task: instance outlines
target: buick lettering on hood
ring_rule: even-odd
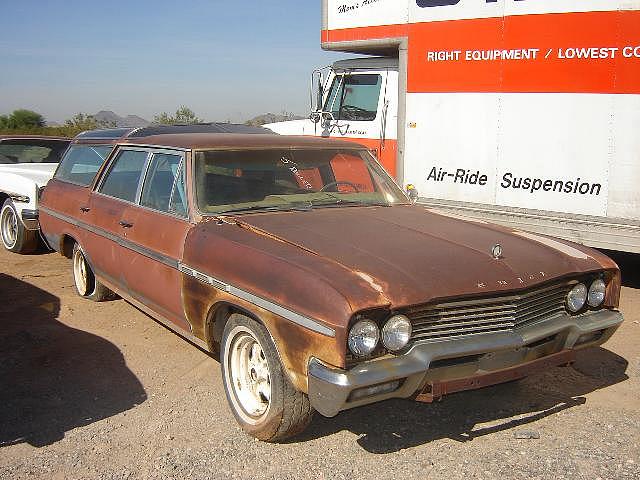
[[[344,410],[393,398],[411,398],[429,403],[451,393],[518,379],[553,366],[571,364],[577,350],[604,343],[623,321],[619,311],[620,271],[614,262],[599,252],[570,242],[440,214],[412,203],[365,147],[353,143],[309,137],[227,133],[235,127],[213,125],[88,132],[75,140],[42,197],[40,219],[47,242],[72,260],[74,282],[79,295],[91,300],[107,300],[117,294],[198,345],[220,356],[223,382],[232,413],[246,432],[264,441],[279,441],[300,433],[311,421],[315,411],[330,418]]]

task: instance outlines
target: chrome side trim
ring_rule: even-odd
[[[40,207],[41,211],[53,217],[71,224],[108,239],[126,248],[164,264],[194,278],[203,283],[214,287],[253,304],[303,327],[326,336],[335,337],[335,330],[317,321],[286,308],[282,306],[222,281],[179,262],[175,259],[122,238],[112,233],[52,210],[46,207]]]
[[[125,239],[103,229],[86,223],[52,210],[47,207],[41,206],[39,210],[53,217],[84,229],[90,232],[108,239],[118,244],[123,247],[159,262],[176,270],[178,265],[178,260],[164,255],[154,250],[149,249],[131,241]]]
[[[217,279],[186,265],[180,263],[177,268],[182,272],[195,278],[201,282],[215,287],[237,297],[284,318],[303,327],[326,336],[335,337],[335,330],[315,320],[288,309],[278,304]]]

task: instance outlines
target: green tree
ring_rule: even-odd
[[[3,130],[8,128],[8,116],[4,115],[0,115],[0,130]]]
[[[97,120],[94,116],[82,113],[77,113],[72,118],[65,121],[64,127],[77,132],[102,128],[111,128],[116,126],[114,122],[101,121]]]
[[[34,111],[23,109],[19,109],[13,111],[6,119],[3,123],[6,123],[5,128],[14,129],[27,129],[40,128],[45,126],[45,121],[42,115]]]
[[[185,106],[181,106],[178,110],[176,110],[175,114],[172,116],[165,112],[162,112],[161,114],[154,116],[153,123],[158,124],[170,125],[177,124],[193,124],[202,123],[202,119],[198,118],[193,111],[189,108]]]

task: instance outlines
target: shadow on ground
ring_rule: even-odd
[[[310,428],[292,441],[302,442],[326,436],[346,429],[360,436],[357,441],[362,448],[372,453],[386,454],[444,438],[465,442],[493,433],[525,426],[543,418],[585,403],[584,395],[594,391],[623,381],[628,378],[625,373],[628,363],[625,359],[603,348],[592,348],[578,353],[578,359],[572,367],[559,367],[517,382],[500,385],[479,390],[450,395],[441,402],[432,404],[423,404],[407,400],[393,400],[343,412],[330,420],[317,414]],[[535,430],[534,426],[524,427]]]
[[[146,394],[140,382],[127,367],[119,349],[101,337],[68,327],[57,320],[60,308],[59,298],[28,283],[4,274],[0,274],[0,406],[0,447],[25,442],[37,447],[48,445],[62,439],[67,431],[125,411],[146,400]]]

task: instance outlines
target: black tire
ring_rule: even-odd
[[[295,389],[284,372],[275,347],[266,328],[258,322],[242,314],[232,314],[225,325],[220,348],[221,368],[227,400],[236,419],[245,432],[254,437],[267,442],[278,442],[292,437],[304,431],[312,420],[314,412],[307,395]],[[252,341],[258,344],[263,354],[260,358],[268,367],[270,393],[266,408],[264,412],[251,414],[245,407],[239,396],[247,397],[246,391],[240,385],[241,381],[232,382],[244,373],[236,365],[236,360],[242,357],[242,351],[250,347],[243,347],[244,343]],[[256,380],[255,370],[251,369],[251,377]],[[249,394],[255,399],[255,391]],[[260,396],[265,401],[265,396]],[[251,346],[251,352],[255,352]]]
[[[4,203],[0,212],[0,234],[4,248],[9,251],[22,254],[31,253],[37,250],[38,246],[38,231],[27,230],[19,217],[12,200],[8,197]]]
[[[95,275],[80,246],[76,242],[73,247],[72,260],[72,267],[75,290],[78,295],[82,297],[96,302],[100,302],[117,298],[116,294],[96,279]]]

